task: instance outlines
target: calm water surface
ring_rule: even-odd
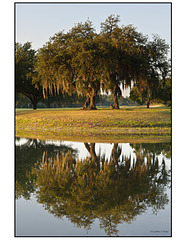
[[[123,143],[92,143],[57,141],[43,141],[36,139],[16,138],[16,188],[16,207],[15,211],[16,221],[16,236],[171,236],[171,143],[143,143],[139,144]]]

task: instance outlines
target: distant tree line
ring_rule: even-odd
[[[55,96],[50,95],[46,98],[41,98],[37,104],[37,108],[60,108],[64,107],[68,108],[73,107],[82,107],[87,97],[83,96],[78,96],[77,93],[73,93],[70,97],[68,94],[61,94],[61,93],[58,95],[53,95]],[[107,107],[108,109],[108,107],[112,108],[113,103],[113,99],[111,95],[97,95],[95,100],[96,106]],[[16,97],[16,107],[19,108],[30,108],[32,105],[29,99],[23,95],[21,94],[17,94]],[[139,105],[142,103],[138,103],[132,100],[128,97],[125,97],[125,98],[121,96],[118,100],[119,104],[119,106],[134,106]]]
[[[96,100],[103,92],[112,96],[114,109],[119,109],[119,99],[122,95],[122,91],[133,83],[134,87],[132,92],[130,98],[140,104],[145,103],[149,106],[151,100],[159,98],[166,103],[171,101],[171,80],[169,81],[170,64],[167,57],[169,48],[168,44],[157,35],[153,35],[153,40],[149,40],[148,37],[139,32],[131,25],[119,27],[119,16],[111,15],[101,25],[100,33],[96,33],[91,21],[88,20],[84,23],[78,23],[66,33],[62,31],[57,33],[41,48],[37,52],[31,48],[30,41],[24,44],[16,43],[15,58],[16,86],[16,94],[20,93],[30,99],[34,110],[37,108],[37,103],[42,99],[46,99],[50,96],[76,96],[84,98],[83,109],[96,109]]]

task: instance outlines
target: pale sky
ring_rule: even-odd
[[[32,47],[36,50],[44,45],[43,44],[49,40],[49,37],[62,30],[67,31],[73,27],[75,23],[84,22],[89,18],[98,33],[100,30],[100,23],[105,21],[110,14],[120,15],[120,21],[119,26],[124,25],[133,24],[137,29],[137,30],[150,38],[152,37],[152,33],[157,34],[169,44],[171,43],[171,7],[170,3],[158,3],[154,4],[150,3],[138,3],[133,4],[119,3],[120,4],[112,3],[101,4],[99,3],[90,4],[80,3],[66,4],[62,3],[52,4],[41,3],[41,4],[34,3],[28,4],[17,3],[15,8],[16,12],[15,18],[16,34],[16,42],[24,43],[28,41],[32,42]]]

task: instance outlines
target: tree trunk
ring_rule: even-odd
[[[37,96],[32,96],[34,97],[30,98],[32,104],[33,110],[36,110],[37,108],[38,99]]]
[[[46,101],[47,108],[50,108],[50,105],[51,103],[48,97]]]
[[[163,78],[163,90],[165,87],[166,79],[164,75]]]
[[[88,95],[84,104],[83,109],[88,109],[88,107],[90,103],[90,97]]]
[[[33,109],[36,110],[37,108],[37,102],[34,102],[33,105]]]
[[[47,102],[46,106],[47,104],[47,108],[50,108],[50,102]]]
[[[96,93],[95,89],[92,89],[92,93],[90,97],[90,110],[93,110],[97,109],[96,106],[95,102],[97,93]]]
[[[149,108],[150,103],[150,99],[148,99],[147,102],[147,108]]]
[[[117,95],[117,87],[116,85],[112,91],[112,95],[114,103],[113,108],[115,109],[119,109],[119,105]]]

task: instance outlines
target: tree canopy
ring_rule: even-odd
[[[34,84],[32,82],[33,74],[35,74],[34,64],[36,56],[36,51],[31,48],[31,44],[32,43],[28,42],[24,44],[16,43],[15,48],[15,75],[16,83],[15,87],[16,91],[16,94],[20,93],[29,98],[32,104],[34,109],[36,109],[39,99],[41,99],[42,95],[41,86],[40,88],[39,84],[37,89]]]
[[[96,33],[94,28],[92,22],[88,20],[83,23],[78,23],[67,32],[62,31],[57,33],[41,48],[36,52],[30,49],[31,47],[30,42],[24,45],[16,44],[16,81],[17,91],[21,88],[21,84],[25,85],[29,82],[29,88],[33,87],[32,92],[38,91],[34,86],[42,86],[44,99],[49,95],[61,94],[71,94],[75,91],[80,96],[87,97],[83,108],[96,109],[96,105],[95,100],[97,95],[103,92],[112,94],[114,103],[113,108],[119,108],[118,97],[122,96],[122,90],[131,85],[131,81],[135,83],[136,89],[139,95],[146,95],[147,106],[149,106],[151,99],[156,97],[160,81],[162,79],[163,88],[165,85],[165,80],[169,71],[169,66],[167,56],[169,47],[164,40],[157,35],[154,35],[151,41],[136,29],[133,25],[119,26],[120,19],[118,15],[110,15],[101,25],[100,33]],[[21,53],[27,53],[25,60],[21,61]]]

